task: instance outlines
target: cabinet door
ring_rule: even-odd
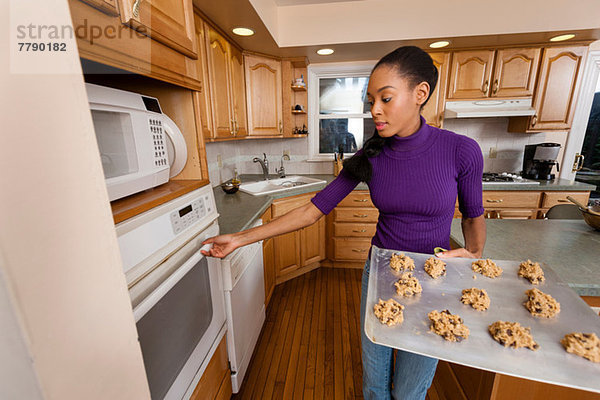
[[[229,44],[222,36],[205,24],[205,30],[207,38],[208,72],[209,72],[210,90],[214,133],[214,137],[219,138],[223,138],[232,137],[234,133],[233,128],[233,114],[231,108],[231,99],[229,51]]]
[[[275,136],[283,134],[282,115],[281,62],[269,58],[247,55],[245,57],[245,66],[247,87],[248,121],[248,135],[253,136]]]
[[[496,62],[491,92],[491,97],[529,97],[533,95],[541,51],[539,48],[525,48],[523,49],[506,49],[498,50],[496,56]]]
[[[300,267],[300,233],[296,231],[290,233],[278,236],[274,238],[275,270],[276,278],[282,277],[294,271]]]
[[[490,82],[491,78],[494,55],[494,50],[481,50],[479,51],[464,51],[454,52],[452,58],[452,64],[449,89],[448,98],[453,99],[472,99],[488,97],[491,86]]]
[[[110,15],[114,15],[114,16],[118,15],[118,12],[116,0],[80,0],[91,5],[101,10]]]
[[[210,82],[208,72],[207,47],[206,33],[203,21],[195,13],[195,25],[197,40],[199,45],[198,52],[198,58],[196,62],[196,68],[197,78],[201,83],[201,91],[196,93],[195,96],[198,102],[198,112],[200,117],[203,133],[203,137],[206,139],[213,138],[214,136],[211,107]]]
[[[197,47],[192,0],[154,0],[150,1],[138,0],[119,0],[121,19],[123,23],[130,25],[160,42],[194,59],[197,59]]]
[[[244,62],[242,52],[230,45],[230,65],[231,77],[232,99],[232,105],[234,125],[234,130],[236,137],[242,137],[247,136],[246,93],[244,74]]]
[[[300,237],[301,249],[300,253],[301,257],[301,266],[306,266],[322,260],[325,258],[325,219],[322,218],[311,226],[304,228],[300,231]]]
[[[548,48],[544,50],[538,87],[534,99],[534,107],[537,111],[536,115],[531,118],[529,128],[533,130],[565,130],[570,129],[575,108],[582,74],[582,68],[588,48],[582,45],[577,47],[564,47]]]
[[[436,86],[427,103],[423,108],[422,113],[428,124],[437,127],[441,127],[444,110],[444,106],[446,95],[446,89],[448,82],[448,76],[450,53],[433,53],[429,55],[432,57],[434,64],[438,70],[438,80]]]
[[[264,275],[265,295],[265,305],[268,305],[270,299],[274,289],[275,285],[275,270],[274,239],[267,239],[263,244]]]

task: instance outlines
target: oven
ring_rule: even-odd
[[[223,293],[223,281],[220,260],[203,256],[200,251],[204,240],[219,233],[213,193],[211,187],[204,187],[117,225],[117,233],[142,353],[152,399],[178,399],[189,398],[207,366],[218,345],[226,333],[226,323]]]

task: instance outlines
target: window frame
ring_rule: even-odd
[[[371,113],[351,114],[327,114],[319,117],[319,79],[326,78],[362,77],[370,75],[372,69],[377,61],[375,60],[358,62],[348,62],[317,64],[310,64],[307,69],[308,79],[308,125],[309,161],[333,161],[333,153],[319,153],[319,120],[324,119],[355,118],[371,118]]]

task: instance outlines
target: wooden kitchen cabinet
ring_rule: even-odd
[[[80,0],[91,5],[101,10],[110,15],[114,16],[118,15],[118,6],[116,0]]]
[[[193,59],[197,59],[197,44],[194,24],[194,17],[192,0],[155,0],[151,1],[137,0],[119,0],[120,15],[122,22]]]
[[[302,137],[307,134],[299,134],[294,132],[308,126],[308,100],[307,71],[308,59],[305,57],[297,57],[295,58],[285,58],[281,60],[282,72],[282,83],[283,93],[282,98],[283,132],[283,137]],[[293,112],[294,105],[300,105],[304,108],[306,112],[302,113]],[[294,85],[295,79],[304,77],[305,86]]]
[[[445,101],[446,97],[446,92],[448,81],[448,77],[450,65],[450,53],[434,53],[428,54],[432,57],[434,64],[438,70],[438,82],[426,105],[422,108],[422,114],[428,124],[440,128],[442,127]]]
[[[587,52],[587,46],[574,46],[572,47],[553,47],[544,49],[538,82],[533,101],[533,106],[536,110],[536,114],[531,117],[513,117],[509,119],[508,132],[535,132],[551,130],[568,130],[571,126]]]
[[[246,89],[245,79],[244,60],[242,51],[231,45],[230,46],[229,60],[232,97],[232,105],[234,129],[235,135],[238,138],[248,136],[247,123]]]
[[[273,293],[275,286],[276,271],[275,268],[274,238],[270,238],[263,241],[263,252],[264,274],[265,298],[265,306],[267,306]],[[262,223],[264,225],[271,221],[271,207],[265,211],[262,217]]]
[[[196,37],[199,44],[198,53],[198,58],[195,64],[197,68],[196,73],[201,85],[201,89],[194,94],[194,99],[196,111],[199,118],[204,138],[207,139],[214,137],[214,131],[212,115],[211,90],[208,69],[208,59],[206,42],[207,40],[205,26],[203,21],[198,14],[194,14]]]
[[[529,97],[533,95],[541,52],[541,48],[506,48],[508,49],[490,50],[464,51],[454,52],[453,57],[450,87],[448,95],[448,99],[473,99],[493,97],[508,97],[512,98]]]
[[[318,267],[321,260],[325,259],[325,221],[322,217],[319,221],[308,227],[273,238],[274,248],[275,268],[276,284],[286,281]],[[275,219],[293,209],[308,203],[315,193],[310,193],[277,200],[272,204],[272,215]]]
[[[246,54],[244,57],[245,67],[246,87],[248,118],[248,135],[252,137],[260,137],[283,136],[282,102],[281,62],[275,59],[254,55]]]

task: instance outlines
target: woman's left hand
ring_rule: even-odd
[[[450,250],[442,252],[437,253],[436,256],[439,258],[481,258],[481,254],[472,253],[466,249],[464,248],[458,248],[456,249]]]

